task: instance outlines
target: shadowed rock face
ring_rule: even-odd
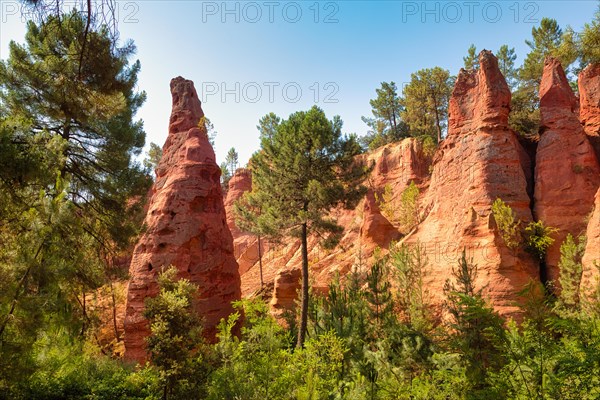
[[[599,272],[600,264],[600,188],[596,193],[595,197],[594,208],[586,228],[586,246],[582,262],[582,271],[581,290],[584,295],[592,295],[594,291],[598,286],[600,276]]]
[[[220,169],[216,163],[214,153],[201,120],[204,115],[193,82],[179,77],[171,81],[171,90],[173,102],[168,137],[163,148],[163,156],[157,168],[157,177],[152,190],[145,222],[146,230],[136,245],[130,267],[131,278],[128,291],[125,325],[126,359],[143,362],[146,358],[145,338],[149,333],[148,322],[143,318],[144,300],[158,293],[157,276],[163,267],[173,265],[179,270],[178,276],[189,280],[199,287],[194,306],[205,322],[205,335],[208,340],[214,340],[217,326],[221,318],[227,317],[232,311],[231,302],[240,298],[240,279],[237,264],[234,257],[232,237],[227,224],[220,182]]]
[[[575,237],[585,233],[588,217],[592,209],[596,192],[600,183],[600,167],[594,151],[579,120],[578,109],[578,102],[570,86],[559,61],[553,58],[546,58],[540,88],[541,136],[537,150],[535,176],[535,205],[534,210],[535,218],[544,222],[544,224],[558,229],[557,233],[553,234],[554,243],[548,250],[546,257],[546,267],[549,279],[558,282],[559,275],[560,247],[569,232]]]
[[[589,136],[600,136],[600,64],[591,64],[584,69],[579,75],[578,83],[580,99],[580,120],[583,125],[586,132]]]
[[[600,64],[592,64],[583,70],[579,76],[580,108],[580,118],[586,132],[591,140],[595,140],[597,144],[600,134]],[[598,283],[599,274],[596,265],[600,266],[600,189],[596,192],[593,212],[589,218],[586,230],[586,247],[582,262],[583,266],[582,283],[582,289],[589,294],[595,289]],[[597,155],[600,153],[597,146]]]
[[[252,186],[252,178],[250,169],[240,168],[234,174],[229,181],[227,194],[225,200],[225,207],[227,218],[227,223],[233,237],[234,242],[234,253],[239,266],[239,272],[241,276],[252,267],[259,259],[258,237],[250,233],[241,231],[237,226],[235,222],[235,203],[242,198],[245,193],[251,190]],[[261,250],[265,251],[265,242],[261,240]]]
[[[478,267],[476,286],[485,288],[484,292],[499,312],[505,315],[512,315],[518,311],[514,303],[517,299],[516,293],[531,280],[537,280],[539,275],[537,266],[532,258],[523,252],[508,250],[498,231],[490,209],[494,201],[499,197],[514,210],[519,218],[528,223],[532,218],[524,169],[528,160],[514,133],[508,126],[508,117],[511,94],[492,53],[484,50],[479,56],[480,70],[460,70],[449,106],[449,131],[434,157],[432,178],[423,208],[427,211],[422,222],[413,234],[403,240],[409,244],[421,244],[427,253],[429,264],[426,286],[430,293],[434,304],[440,304],[443,300],[443,287],[464,248],[467,255]]]

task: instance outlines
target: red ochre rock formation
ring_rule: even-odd
[[[146,360],[145,338],[149,333],[148,321],[143,317],[144,300],[158,293],[157,276],[163,267],[172,265],[177,268],[179,277],[188,279],[199,287],[194,306],[205,322],[205,337],[213,341],[219,319],[226,317],[233,311],[231,302],[240,298],[240,280],[237,263],[234,257],[232,236],[227,225],[220,182],[220,169],[215,160],[215,155],[202,122],[203,112],[193,82],[179,77],[171,80],[172,109],[167,140],[163,148],[163,155],[156,171],[157,176],[152,190],[145,222],[146,229],[136,245],[130,267],[130,280],[127,299],[125,326],[125,357],[130,360],[141,361]]]
[[[485,289],[484,293],[502,315],[514,315],[519,312],[516,306],[517,292],[531,280],[537,280],[539,276],[538,268],[533,259],[522,251],[508,249],[497,229],[491,210],[492,203],[499,198],[512,208],[520,219],[527,223],[532,220],[525,172],[528,162],[514,131],[507,127],[511,94],[504,78],[499,70],[497,60],[491,52],[483,50],[479,56],[480,70],[460,70],[449,106],[449,130],[447,138],[442,142],[434,157],[432,177],[423,207],[426,211],[424,218],[413,234],[405,238],[403,242],[412,245],[419,244],[427,253],[428,263],[425,285],[431,295],[433,304],[440,304],[443,300],[443,287],[464,248],[468,259],[478,266],[477,287]]]
[[[579,112],[580,120],[586,132],[590,136],[600,136],[600,64],[591,64],[580,72],[578,81],[580,106]]]
[[[586,245],[584,254],[582,260],[582,273],[581,286],[582,292],[586,295],[592,295],[595,290],[599,287],[600,269],[600,188],[595,195],[594,211],[590,215],[586,230]]]
[[[339,245],[330,251],[319,247],[317,238],[309,238],[309,250],[310,272],[314,291],[324,292],[335,275],[344,276],[354,268],[366,269],[376,247],[388,247],[390,242],[400,236],[399,227],[383,216],[375,199],[374,193],[381,194],[387,185],[392,195],[390,200],[396,207],[403,192],[413,180],[423,191],[427,185],[429,173],[430,157],[426,155],[421,142],[416,139],[406,139],[401,142],[392,143],[360,156],[358,161],[363,162],[367,165],[374,163],[372,173],[365,183],[369,188],[369,194],[357,206],[354,210],[333,210],[332,214],[344,229],[344,233]],[[279,315],[294,304],[293,300],[299,287],[301,259],[299,241],[291,240],[283,245],[263,242],[263,279],[266,288],[273,288],[271,307],[275,315]],[[251,297],[260,291],[260,280],[256,242],[252,241],[244,248],[244,233],[236,235],[237,230],[233,230],[235,243],[241,243],[236,248],[236,254],[240,269],[243,297]],[[231,192],[231,198],[240,196]]]
[[[374,194],[372,190],[367,192],[364,202],[362,223],[360,230],[360,235],[365,244],[371,247],[384,247],[388,245],[390,241],[394,240],[399,236],[398,231],[387,218],[383,216]]]
[[[384,146],[358,157],[367,164],[374,163],[372,173],[365,183],[370,191],[354,210],[333,210],[332,214],[344,228],[342,240],[334,250],[323,250],[315,238],[309,238],[310,275],[314,291],[323,293],[336,274],[343,276],[354,269],[365,271],[370,267],[376,247],[387,248],[395,239],[410,245],[419,244],[427,256],[425,287],[435,305],[443,300],[443,287],[463,250],[478,267],[477,287],[484,288],[484,294],[504,316],[518,316],[518,293],[530,280],[540,282],[539,262],[521,248],[507,249],[491,212],[492,203],[499,198],[512,208],[525,225],[533,220],[532,212],[547,225],[560,228],[556,243],[548,252],[549,279],[556,279],[560,244],[567,232],[577,235],[587,230],[587,246],[583,261],[582,287],[587,291],[595,285],[599,276],[595,263],[600,263],[600,167],[587,138],[596,139],[600,125],[600,65],[589,66],[580,74],[581,105],[573,94],[558,63],[550,58],[546,63],[540,91],[542,122],[541,136],[534,164],[530,158],[535,148],[525,151],[508,125],[511,95],[494,56],[486,50],[480,54],[480,70],[460,72],[449,105],[449,133],[432,158],[419,140],[409,139]],[[185,276],[198,283],[192,275],[213,274],[201,284],[201,292],[215,299],[206,302],[215,315],[228,307],[229,301],[239,296],[232,251],[238,261],[241,278],[241,294],[246,297],[271,295],[271,310],[278,316],[294,306],[299,287],[301,258],[299,241],[289,240],[284,244],[262,243],[264,288],[260,286],[257,237],[237,228],[233,211],[235,202],[251,189],[251,176],[248,170],[238,170],[231,179],[225,203],[226,217],[223,213],[214,154],[197,124],[203,114],[193,90],[174,90],[174,109],[164,158],[160,165],[146,222],[148,229],[137,246],[132,263],[132,279],[126,324],[128,356],[137,360],[144,357],[143,340],[148,328],[140,317],[144,298],[156,294],[156,268],[167,263],[175,264]],[[402,194],[412,180],[419,186],[419,225],[408,234],[388,211],[398,207]],[[383,192],[390,194],[393,207],[382,207],[381,202]],[[225,220],[232,233],[235,247],[231,247]],[[182,176],[194,176],[194,181],[185,181]]]
[[[595,195],[600,184],[600,167],[594,151],[579,120],[578,113],[578,101],[571,88],[559,61],[553,58],[546,58],[540,88],[541,135],[536,154],[535,181],[535,200],[534,215],[536,219],[543,221],[545,225],[559,229],[552,236],[555,240],[548,250],[545,259],[548,279],[558,284],[559,273],[560,247],[569,232],[575,237],[585,233],[588,217],[592,209]]]
[[[235,222],[235,203],[243,196],[245,192],[250,191],[252,187],[252,181],[251,172],[249,169],[241,168],[235,171],[228,184],[228,190],[225,199],[225,207],[227,218],[227,223],[233,237],[234,249],[234,253],[239,266],[239,272],[241,276],[259,260],[258,237],[250,233],[241,231],[237,226]],[[261,250],[265,250],[265,242],[261,240]]]

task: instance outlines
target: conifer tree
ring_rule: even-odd
[[[408,136],[407,126],[402,120],[400,115],[402,111],[402,100],[398,94],[396,84],[393,82],[382,82],[380,88],[376,89],[377,97],[369,101],[372,108],[373,118],[362,117],[362,119],[370,128],[370,134],[367,139],[367,144],[369,148],[375,148],[384,144],[396,141]]]
[[[463,251],[457,268],[452,271],[453,281],[449,280],[445,283],[444,291],[447,297],[447,308],[452,318],[450,326],[454,333],[451,340],[451,346],[461,354],[466,365],[467,377],[475,390],[482,390],[486,385],[486,379],[489,372],[502,366],[501,357],[497,344],[502,341],[501,337],[503,333],[501,317],[483,300],[482,289],[475,289],[475,282],[477,275],[477,266],[467,260],[465,249]]]
[[[517,79],[517,70],[515,66],[515,63],[517,56],[514,48],[509,48],[508,45],[502,45],[496,54],[498,61],[499,68],[505,78],[508,85],[511,90],[515,88],[518,82]]]
[[[464,68],[468,70],[473,69],[478,69],[479,67],[479,62],[476,47],[474,44],[471,44],[468,50],[467,56],[463,57],[464,67]]]
[[[583,30],[579,36],[579,45],[581,52],[581,69],[592,63],[600,63],[600,3],[596,12],[593,21],[585,24]]]
[[[145,100],[145,93],[136,93],[137,75],[140,69],[139,61],[130,66],[128,60],[136,48],[131,42],[120,48],[115,48],[106,30],[89,31],[85,52],[90,52],[81,60],[83,45],[78,39],[86,28],[86,21],[76,12],[62,18],[52,16],[39,26],[32,22],[28,23],[25,45],[10,42],[9,59],[0,63],[0,101],[5,111],[5,123],[22,126],[23,136],[39,136],[44,132],[44,139],[40,139],[38,145],[44,147],[53,146],[56,141],[61,142],[63,156],[59,169],[63,178],[69,181],[70,200],[88,215],[88,229],[104,245],[109,239],[124,246],[135,231],[130,219],[122,218],[127,208],[127,200],[146,192],[149,181],[142,167],[134,162],[133,157],[141,152],[146,138],[142,122],[133,120],[135,113]],[[19,143],[19,138],[15,137],[12,142]]]
[[[443,133],[447,126],[448,105],[454,83],[454,78],[450,76],[450,72],[439,67],[435,67],[428,69],[423,69],[411,74],[411,80],[404,88],[403,95],[405,108],[402,113],[402,118],[410,127],[411,135],[418,136],[422,135],[431,137],[439,143],[441,142]]]
[[[308,239],[310,233],[324,238],[322,244],[326,247],[335,245],[339,239],[342,229],[328,212],[335,206],[354,207],[366,190],[361,184],[368,172],[364,166],[354,160],[354,156],[360,153],[360,148],[354,136],[341,136],[342,120],[337,116],[331,121],[327,119],[323,111],[316,106],[308,111],[295,113],[277,125],[272,137],[263,136],[260,149],[253,157],[251,163],[253,182],[256,188],[249,194],[254,204],[260,204],[260,213],[253,215],[261,231],[274,236],[299,237],[301,241],[302,265],[302,307],[298,345],[303,346],[306,332],[309,298],[309,278]]]

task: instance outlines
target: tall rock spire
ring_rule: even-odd
[[[532,220],[526,177],[528,159],[515,134],[508,126],[511,94],[498,66],[497,58],[490,52],[485,50],[479,56],[480,66],[479,70],[461,70],[458,77],[449,105],[449,130],[447,138],[441,143],[435,155],[430,186],[422,208],[426,211],[422,221],[414,233],[406,237],[404,242],[408,244],[419,244],[427,253],[429,272],[424,283],[432,297],[434,304],[440,304],[444,301],[443,288],[464,249],[468,259],[478,266],[477,288],[482,288],[497,310],[504,315],[516,315],[519,311],[516,305],[518,293],[529,281],[539,279],[537,265],[530,256],[520,249],[509,249],[504,242],[492,214],[492,205],[499,197],[514,210],[518,217],[526,223]]]
[[[557,282],[559,277],[560,246],[570,232],[575,238],[585,232],[588,217],[593,207],[594,197],[600,183],[600,167],[593,149],[579,120],[578,101],[571,88],[559,61],[549,56],[546,61],[540,87],[541,134],[536,155],[535,184],[535,200],[534,215],[537,220],[542,220],[544,224],[559,229],[553,236],[555,240],[548,250],[546,256],[547,279]]]
[[[220,171],[202,119],[204,115],[193,82],[177,76],[171,81],[172,109],[169,125],[169,132],[157,170],[157,177],[152,190],[145,222],[146,229],[135,248],[130,268],[131,278],[128,291],[125,324],[125,357],[130,360],[143,361],[148,357],[145,348],[145,338],[149,333],[148,321],[143,318],[144,300],[158,293],[157,276],[163,267],[174,265],[178,271],[178,277],[188,279],[199,287],[194,307],[204,321],[205,337],[213,341],[217,325],[221,318],[225,318],[233,311],[231,302],[240,298],[240,279],[237,264],[234,257],[232,236],[227,225],[220,180]]]

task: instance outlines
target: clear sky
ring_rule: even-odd
[[[344,122],[344,130],[362,135],[367,130],[360,116],[370,116],[369,102],[382,81],[395,81],[399,87],[410,80],[410,74],[422,68],[441,66],[456,76],[462,65],[462,59],[471,43],[482,49],[496,50],[505,43],[517,50],[519,66],[528,50],[523,40],[531,38],[531,30],[544,17],[555,18],[564,29],[568,24],[577,30],[592,19],[598,4],[597,0],[577,1],[303,1],[171,1],[140,0],[118,2],[118,22],[122,39],[133,39],[138,49],[136,56],[142,65],[138,88],[147,92],[148,100],[137,115],[144,121],[148,141],[162,145],[166,139],[171,103],[169,88],[170,79],[179,75],[194,81],[203,102],[202,107],[215,126],[217,160],[222,162],[229,147],[236,147],[243,165],[259,146],[257,126],[258,119],[271,111],[285,118],[294,111],[305,110],[317,103],[330,118],[339,113]],[[25,29],[16,0],[0,0],[0,58],[7,57],[9,40],[23,42]]]

